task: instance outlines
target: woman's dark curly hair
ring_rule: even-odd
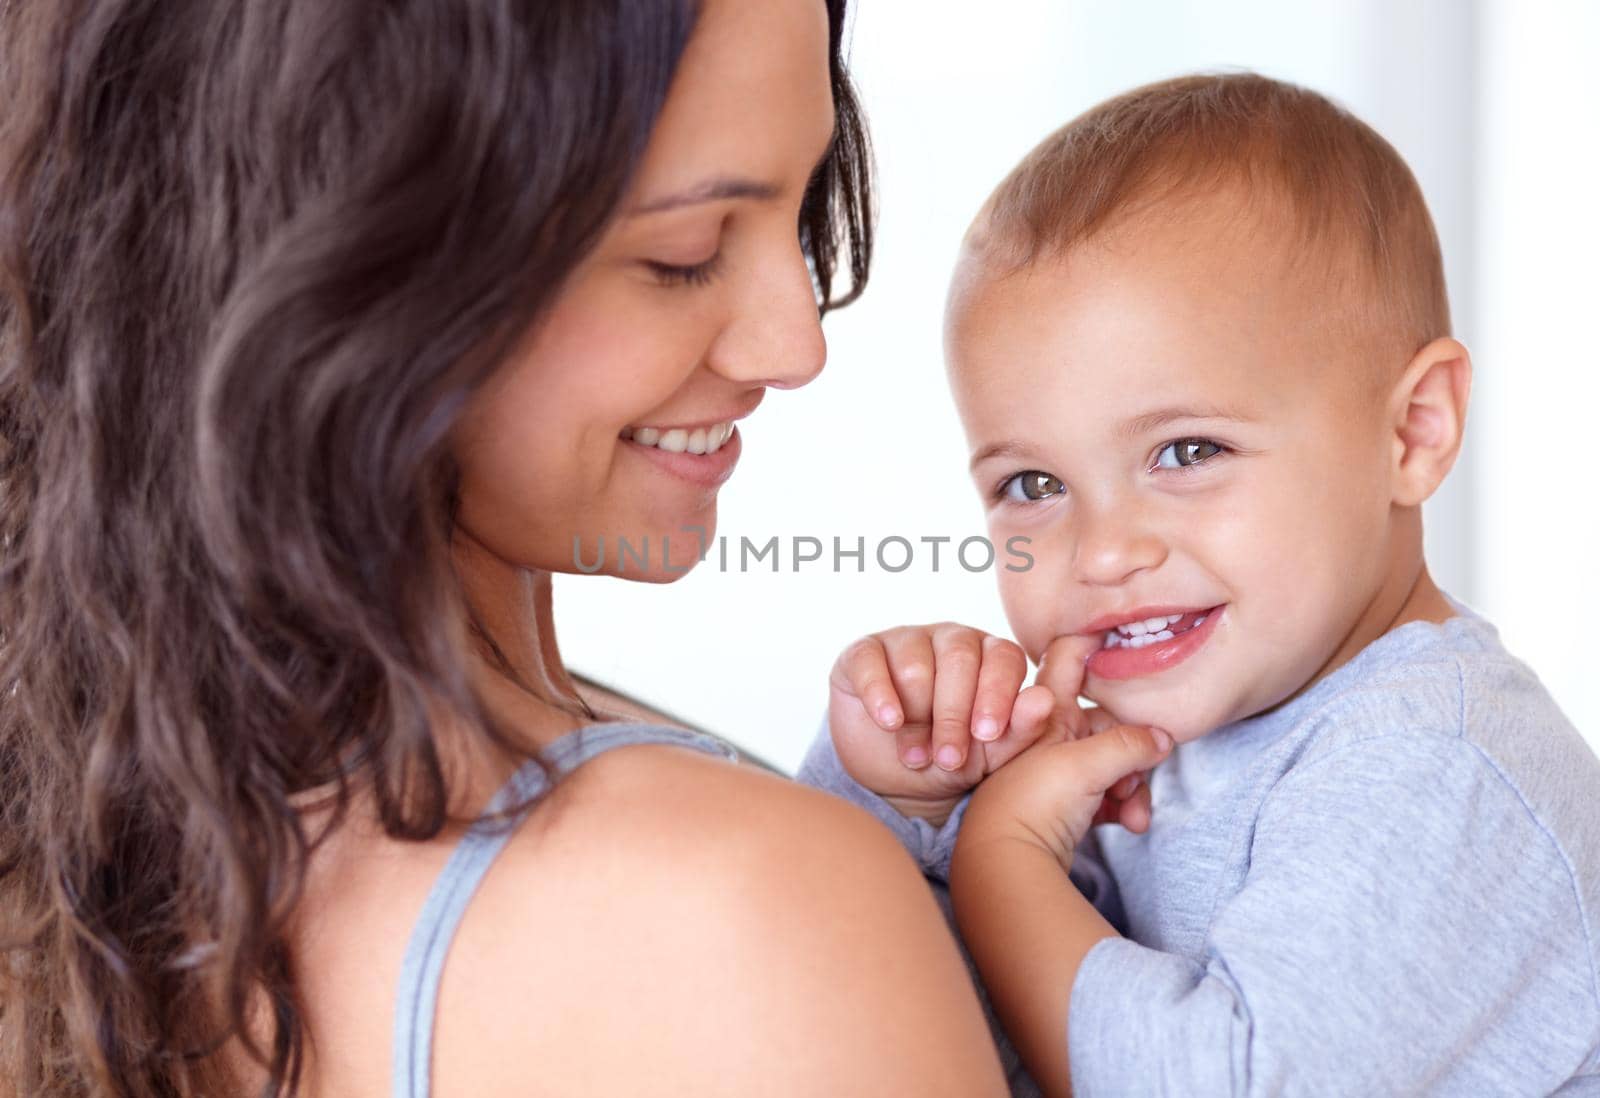
[[[447,554],[458,481],[446,441],[466,402],[538,316],[610,217],[637,163],[699,11],[684,0],[0,0],[0,1086],[21,1094],[167,1096],[237,1093],[215,1051],[237,1036],[271,1076],[265,1094],[293,1094],[303,1071],[305,1034],[284,933],[316,836],[301,819],[304,795],[334,788],[337,822],[356,790],[370,791],[390,836],[428,839],[447,822],[448,789],[428,718],[440,701],[510,748],[468,684],[473,619]],[[871,244],[868,147],[841,58],[845,0],[829,0],[836,142],[805,196],[799,226],[824,310],[850,302],[864,285]],[[268,1040],[249,1040],[258,1001],[270,1002]],[[838,267],[849,267],[848,293],[833,293]]]

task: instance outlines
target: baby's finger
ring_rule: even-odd
[[[1055,696],[1046,686],[1035,684],[1022,690],[1012,704],[1010,727],[1006,742],[1014,742],[1019,748],[1028,746],[1040,737],[1048,728],[1057,703]]]
[[[1077,711],[1077,699],[1082,692],[1086,661],[1102,644],[1096,637],[1076,634],[1063,634],[1053,639],[1041,654],[1036,682],[1049,687],[1063,706]]]
[[[1088,732],[1097,732],[1120,723],[1112,714],[1102,707],[1097,705],[1083,707],[1082,711],[1085,727]]]
[[[931,758],[929,739],[935,659],[929,632],[923,628],[900,628],[880,634],[887,657],[890,679],[900,702],[904,721],[895,731],[897,757],[907,766],[919,770],[929,765]]]
[[[1027,673],[1027,658],[1018,645],[1003,638],[985,634],[981,642],[982,659],[973,707],[971,733],[978,740],[988,742],[999,738],[1011,720],[1012,709]]]
[[[982,746],[987,770],[992,773],[1033,745],[1052,727],[1052,713],[1055,708],[1055,698],[1045,686],[1033,685],[1022,690],[1012,702],[1009,725],[1000,739]]]
[[[1105,794],[1122,779],[1135,772],[1150,769],[1166,757],[1172,746],[1171,738],[1165,731],[1130,725],[1116,725],[1059,748],[1073,751],[1073,779],[1082,795]]]
[[[887,656],[889,674],[900,703],[905,725],[927,725],[931,719],[935,665],[935,655],[929,630],[922,628],[893,629],[880,636]]]
[[[831,678],[832,686],[858,699],[869,716],[881,729],[892,730],[903,725],[904,715],[889,673],[887,655],[881,642],[876,636],[866,636],[851,644],[835,663]]]
[[[980,634],[971,628],[953,626],[934,630],[932,641],[936,656],[931,747],[935,764],[948,771],[960,769],[965,763],[969,746],[973,710],[983,656]]]
[[[928,766],[931,760],[929,741],[929,726],[925,724],[906,725],[894,733],[896,753],[904,765],[916,770],[920,770]]]
[[[1132,795],[1120,804],[1117,821],[1128,830],[1137,833],[1144,833],[1149,827],[1152,817],[1151,791],[1147,782],[1137,788]]]
[[[1119,822],[1122,807],[1122,803],[1109,795],[1105,795],[1091,820],[1091,826],[1107,823]]]

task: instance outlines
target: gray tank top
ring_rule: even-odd
[[[431,1044],[436,1000],[443,965],[456,928],[485,873],[527,812],[500,821],[490,818],[507,806],[543,797],[552,783],[536,760],[526,761],[488,802],[482,814],[461,839],[433,885],[412,932],[400,973],[395,1016],[392,1077],[394,1098],[426,1098],[430,1093]],[[645,723],[620,722],[589,725],[551,742],[539,754],[558,780],[585,762],[609,750],[635,744],[674,744],[737,760],[737,752],[727,744],[707,734]]]

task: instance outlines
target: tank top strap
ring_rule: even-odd
[[[521,765],[491,799],[461,839],[437,877],[414,926],[401,968],[396,1001],[392,1071],[394,1098],[426,1098],[430,1093],[431,1043],[438,988],[446,955],[460,920],[489,867],[532,806],[548,791],[553,779],[557,781],[590,759],[616,748],[638,744],[666,744],[684,746],[738,761],[737,750],[709,734],[652,724],[618,722],[586,726],[554,741]],[[507,808],[521,808],[507,816]]]

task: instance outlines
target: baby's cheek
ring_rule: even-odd
[[[1004,573],[1002,564],[999,582],[1002,605],[1013,636],[1034,662],[1056,634],[1053,624],[1060,616],[1052,604],[1045,586],[1032,580],[1027,573]]]

